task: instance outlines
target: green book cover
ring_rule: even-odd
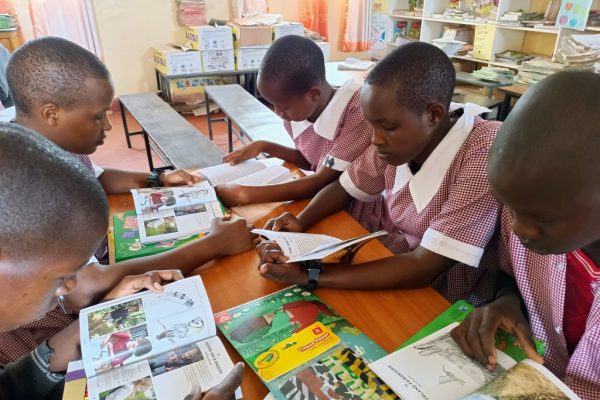
[[[471,304],[464,300],[459,300],[406,341],[399,346],[397,350],[405,347],[444,328],[449,325],[456,322],[461,322],[472,312],[474,308]],[[523,350],[515,337],[502,330],[498,330],[495,340],[496,347],[508,355],[516,361],[520,361],[527,358]],[[534,338],[537,352],[542,356],[545,354],[545,346],[544,342]]]
[[[115,261],[118,262],[140,257],[152,255],[164,252],[181,246],[187,243],[202,237],[203,235],[194,235],[179,239],[153,243],[141,244],[139,233],[139,228],[135,210],[113,214],[113,231],[115,255]]]
[[[218,328],[249,365],[265,383],[276,399],[292,399],[303,395],[307,398],[331,398],[330,390],[337,394],[344,393],[344,398],[383,399],[399,399],[366,365],[388,354],[385,351],[349,322],[334,311],[318,297],[304,288],[297,286],[292,286],[275,293],[219,313],[215,314],[215,320]],[[278,359],[284,359],[273,349],[288,339],[294,343],[295,334],[319,321],[341,339],[339,344],[312,359],[267,382],[262,376],[261,367],[267,354],[274,363]]]

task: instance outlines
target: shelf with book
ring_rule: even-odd
[[[514,63],[505,62],[495,61],[496,60],[488,62],[490,63],[488,64],[493,67],[499,67],[512,69],[517,70],[519,67],[519,65]]]
[[[525,32],[535,32],[549,34],[557,35],[559,31],[559,28],[554,29],[552,28],[534,28],[519,26],[515,26],[499,24],[495,24],[495,26],[499,29],[504,29],[515,30]]]
[[[423,19],[422,16],[409,15],[399,14],[389,14],[390,17],[394,19],[398,19],[417,20],[421,20]]]
[[[474,26],[484,24],[484,22],[478,22],[466,20],[458,20],[452,19],[436,18],[425,17],[424,16],[423,21],[437,22],[440,23],[456,25],[467,25]]]
[[[459,55],[455,55],[451,58],[454,59],[464,61],[472,62],[480,64],[485,64],[486,66],[489,62],[486,60],[484,60],[478,59],[469,55],[465,55],[463,56]]]

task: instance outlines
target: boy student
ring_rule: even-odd
[[[287,213],[267,223],[267,229],[297,231],[303,231],[327,216],[347,207],[353,197],[361,202],[353,211],[359,221],[371,232],[383,229],[390,233],[381,240],[397,255],[358,265],[328,266],[323,270],[314,266],[308,270],[299,264],[275,264],[268,261],[284,262],[279,251],[267,251],[259,270],[263,276],[278,281],[305,285],[357,289],[410,288],[431,284],[450,301],[465,298],[477,305],[493,297],[497,271],[493,262],[492,243],[500,207],[491,194],[485,175],[488,152],[499,126],[498,122],[484,121],[478,115],[488,110],[473,104],[464,104],[453,111],[449,110],[454,87],[455,73],[451,62],[441,50],[427,43],[416,42],[401,46],[378,63],[368,75],[361,93],[362,111],[374,128],[372,144],[367,151],[352,163],[339,179],[319,192],[307,207],[297,218]]]
[[[76,154],[86,167],[92,171],[92,165],[86,154],[93,152],[102,141],[104,131],[110,129],[106,113],[112,101],[114,93],[109,73],[97,57],[74,43],[60,38],[48,37],[28,42],[14,53],[8,67],[8,80],[15,102],[17,123],[37,131],[64,149]],[[81,273],[77,293],[70,296],[66,302],[67,314],[57,307],[43,319],[21,327],[13,332],[0,333],[0,365],[12,361],[28,353],[41,342],[67,326],[77,315],[78,309],[72,305],[87,304],[89,296],[97,296],[115,285],[124,275],[140,273],[175,265],[186,273],[215,258],[248,250],[255,244],[255,237],[243,220],[232,222],[214,220],[209,235],[200,240],[167,253],[121,263],[108,267],[92,264]],[[99,181],[107,193],[123,192],[144,185],[142,174],[107,170],[100,175]],[[187,183],[188,175],[182,171],[176,173],[164,174],[161,178],[164,184]],[[64,204],[64,208],[70,211],[71,207]]]
[[[6,331],[44,316],[58,301],[59,296],[65,296],[75,288],[78,273],[88,260],[106,233],[108,216],[108,204],[99,183],[65,152],[40,135],[13,124],[1,123],[0,128],[0,196],[2,203],[0,210],[0,290],[3,295],[0,305],[0,331]],[[0,399],[49,399],[60,398],[63,375],[56,371],[65,371],[67,362],[77,358],[78,324],[74,323],[57,335],[43,342],[28,355],[0,369]],[[126,278],[105,297],[112,298],[133,293],[144,288],[162,290],[160,283],[164,280],[181,279],[179,271],[160,271],[150,275]],[[204,395],[196,393],[194,399],[228,399],[240,382],[243,365],[238,364],[219,386]]]
[[[513,334],[532,358],[538,360],[531,339],[532,335],[547,344],[543,363],[583,399],[600,399],[600,158],[600,98],[600,76],[592,72],[560,72],[545,79],[528,90],[506,120],[491,150],[488,168],[488,177],[494,194],[505,206],[502,213],[501,267],[516,278],[516,285],[505,287],[493,302],[475,310],[452,334],[465,352],[492,368],[496,365],[494,338],[496,329],[501,328]]]
[[[292,35],[280,38],[273,43],[263,59],[260,69],[257,86],[262,96],[274,106],[274,110],[284,121],[284,127],[293,139],[296,149],[265,141],[255,141],[227,155],[223,161],[233,164],[255,157],[263,152],[293,163],[301,169],[315,171],[312,175],[286,183],[263,186],[245,186],[234,184],[226,184],[217,187],[217,192],[223,202],[229,206],[276,201],[292,200],[311,197],[328,184],[336,180],[352,161],[366,150],[369,145],[372,129],[362,114],[359,101],[360,95],[360,85],[350,81],[335,90],[326,80],[323,53],[313,41],[303,37]]]

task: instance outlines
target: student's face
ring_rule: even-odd
[[[525,177],[517,179],[511,179],[503,174],[487,173],[495,197],[509,208],[513,219],[512,228],[524,246],[533,251],[540,254],[561,254],[584,247],[600,239],[600,192],[591,190],[579,191],[570,190],[560,185],[549,176],[545,182],[539,180],[536,182]]]
[[[103,144],[106,137],[106,132],[111,130],[112,126],[107,116],[107,112],[110,108],[114,97],[114,90],[111,82],[103,79],[88,79],[82,88],[81,101],[69,109],[59,108],[55,129],[58,133],[59,146],[74,153],[85,154],[92,154],[98,146]]]
[[[420,115],[398,103],[396,99],[396,89],[365,84],[361,91],[361,106],[363,114],[373,127],[372,144],[376,147],[379,157],[390,165],[402,165],[418,157],[426,148],[431,141],[434,131],[438,124],[437,119],[432,121],[431,114],[427,111]]]
[[[265,79],[259,75],[257,86],[260,93],[268,102],[274,106],[274,112],[283,119],[289,121],[303,121],[310,118],[315,112],[319,102],[321,92],[319,87],[311,88],[307,93],[300,95],[293,95],[291,96],[283,91],[279,82]]]

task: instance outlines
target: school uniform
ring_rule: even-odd
[[[512,220],[508,208],[503,208],[501,222],[500,263],[502,270],[515,277],[521,295],[526,307],[533,336],[545,342],[546,346],[544,365],[563,381],[583,399],[600,399],[600,268],[580,250],[560,255],[540,255],[525,248],[511,229]]]
[[[328,104],[314,123],[305,120],[300,122],[290,121],[284,121],[284,127],[292,138],[298,151],[303,155],[310,164],[312,171],[316,171],[321,164],[334,170],[344,171],[352,161],[365,151],[370,144],[372,135],[372,127],[364,117],[360,105],[360,84],[349,80],[342,86],[338,88]]]
[[[486,176],[486,168],[489,150],[500,126],[500,122],[483,120],[478,115],[490,110],[473,104],[453,105],[452,119],[457,121],[419,169],[413,173],[408,164],[397,166],[389,165],[379,157],[374,146],[370,146],[365,153],[352,163],[340,178],[341,185],[356,200],[351,207],[350,213],[369,231],[386,230],[389,234],[380,239],[394,254],[408,253],[420,246],[456,261],[455,265],[435,280],[433,286],[450,302],[465,299],[476,305],[493,298],[498,270],[496,264],[497,238],[495,234],[500,207],[492,195]]]

